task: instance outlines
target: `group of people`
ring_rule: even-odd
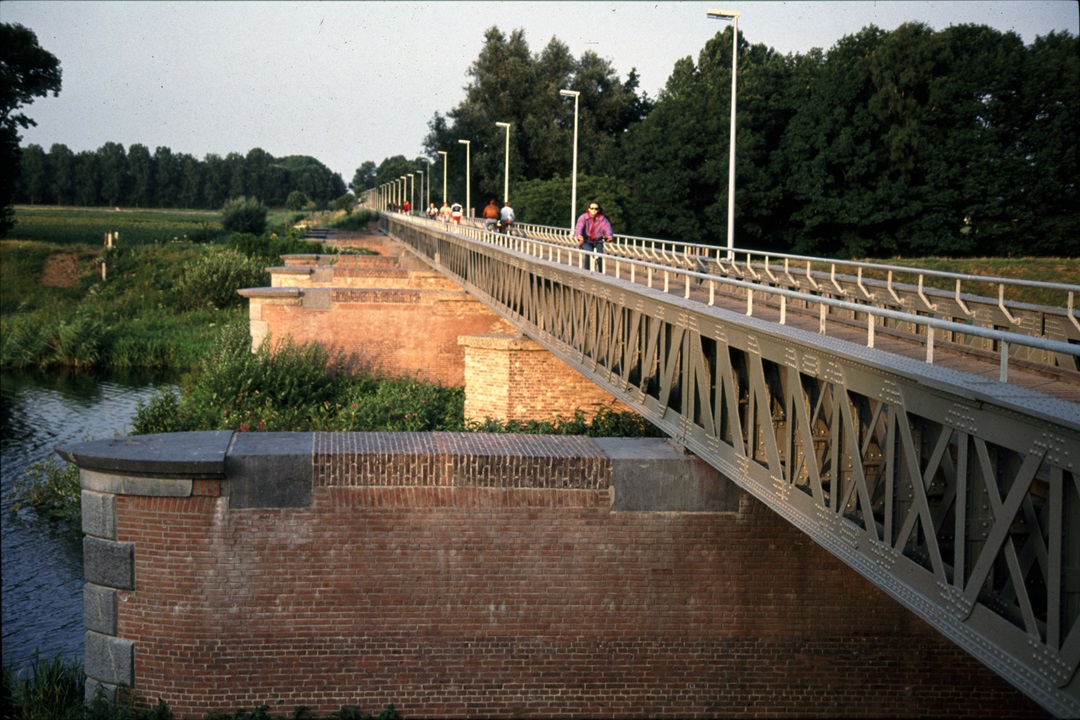
[[[491,199],[483,211],[483,215],[485,222],[485,230],[490,231],[498,230],[504,232],[509,232],[515,220],[515,215],[509,200],[504,201],[504,206],[500,209],[497,204],[495,199]]]
[[[429,203],[429,207],[426,211],[426,215],[430,220],[441,219],[443,222],[460,224],[463,213],[463,208],[459,203],[455,203],[448,205],[445,201],[440,208],[436,208],[435,203]]]
[[[592,201],[578,218],[575,224],[574,232],[579,248],[595,255],[595,270],[603,273],[602,255],[604,242],[612,240],[613,232],[611,224],[599,202]],[[505,232],[509,230],[515,221],[514,212],[509,201],[505,201],[503,207],[499,208],[495,199],[491,199],[484,211],[485,230],[492,231],[497,227]],[[430,203],[426,213],[429,219],[440,219],[444,222],[460,224],[462,216],[462,206],[458,203],[449,205],[444,201],[441,208],[437,209],[434,203]]]

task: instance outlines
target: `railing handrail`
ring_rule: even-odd
[[[934,331],[952,332],[978,337],[999,343],[1001,348],[1000,380],[1007,383],[1009,346],[1024,346],[1048,352],[1080,357],[1080,345],[1039,337],[963,323],[838,299],[832,297],[765,285],[753,282],[630,258],[611,255],[607,261],[615,263],[615,279],[620,279],[620,263],[628,263],[643,269],[649,279],[647,287],[652,288],[650,270],[664,275],[666,282],[668,273],[685,278],[685,299],[689,299],[689,285],[692,279],[710,285],[710,301],[706,306],[712,306],[713,283],[735,287],[747,291],[747,315],[752,315],[754,293],[781,297],[781,318],[779,324],[785,325],[786,301],[791,300],[821,307],[819,333],[824,334],[826,316],[824,307],[867,315],[867,347],[874,347],[875,323],[871,322],[871,318],[884,318],[927,328],[926,337],[926,362],[933,364],[934,354]],[[577,257],[577,268],[583,268],[585,260],[593,254],[575,247],[516,235],[492,233],[480,227],[458,225],[455,230],[465,229],[472,239],[498,245],[544,260],[542,252],[529,252],[527,245],[534,245],[568,253],[568,258]],[[513,242],[519,247],[509,247]]]

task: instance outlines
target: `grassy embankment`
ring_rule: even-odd
[[[178,373],[192,368],[214,343],[219,326],[242,319],[246,309],[238,297],[221,302],[222,285],[233,275],[246,273],[254,281],[268,258],[230,250],[220,223],[220,214],[208,211],[115,210],[99,208],[16,207],[16,225],[0,243],[0,366],[6,369],[57,369],[148,370]],[[271,227],[279,228],[278,239],[284,241],[285,213],[270,217]],[[106,234],[113,234],[113,247],[105,247]],[[286,245],[298,243],[294,236]],[[238,255],[247,255],[247,264]]]

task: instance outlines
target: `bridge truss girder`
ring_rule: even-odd
[[[440,232],[394,223],[391,231],[500,315],[655,424],[1049,710],[1066,718],[1080,715],[1080,409],[1071,404],[1009,386],[753,318]]]

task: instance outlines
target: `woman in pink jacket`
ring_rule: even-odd
[[[593,201],[589,203],[587,211],[578,218],[575,227],[575,234],[580,248],[596,255],[595,260],[597,272],[603,272],[602,257],[604,240],[612,240],[613,232],[612,227],[598,202]]]

